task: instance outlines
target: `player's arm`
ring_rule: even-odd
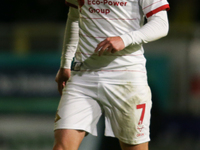
[[[126,47],[130,45],[147,43],[148,42],[154,41],[167,35],[169,29],[167,13],[166,10],[164,10],[155,14],[148,18],[147,19],[147,23],[139,29],[135,31],[130,32],[120,36],[114,37],[110,37],[105,39],[105,40],[98,44],[96,50],[95,48],[95,52],[98,52],[99,50],[99,55],[100,55],[106,50],[113,53],[124,49]]]
[[[167,13],[166,9],[155,14],[148,18],[147,19],[147,23],[142,27],[139,30],[130,32],[130,33],[125,34],[120,36],[122,39],[126,47],[132,44],[140,44],[147,43],[153,41],[154,41],[163,37],[167,35],[168,34],[169,26],[167,14]]]
[[[62,51],[61,59],[60,68],[58,71],[55,79],[58,85],[58,90],[60,94],[62,94],[62,90],[70,76],[71,72],[70,67],[71,69],[71,63],[73,59],[74,55],[76,51],[79,38],[79,31],[78,20],[79,18],[78,9],[71,7],[69,9],[68,17],[65,30],[63,46]]]

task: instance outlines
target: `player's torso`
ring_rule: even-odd
[[[80,22],[81,32],[90,34],[95,37],[104,37],[117,36],[131,31],[140,28],[140,25],[142,16],[142,12],[138,2],[138,0],[79,0]],[[86,35],[86,36],[90,36],[91,35]]]
[[[80,16],[79,25],[80,29],[79,33],[80,37],[79,43],[78,50],[76,54],[76,60],[84,63],[82,69],[101,70],[112,70],[116,69],[129,70],[133,69],[133,65],[134,63],[136,68],[136,63],[144,67],[145,61],[143,54],[143,50],[141,45],[134,46],[126,48],[126,49],[115,54],[110,54],[104,53],[104,55],[100,57],[95,54],[94,51],[98,43],[99,43],[108,37],[119,36],[135,30],[139,28],[141,24],[143,16],[141,9],[139,5],[138,0],[79,0],[79,8]],[[144,68],[141,69],[144,71]]]

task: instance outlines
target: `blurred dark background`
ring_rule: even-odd
[[[59,100],[59,95],[57,91],[57,86],[54,80],[55,76],[60,64],[60,58],[65,25],[68,9],[63,0],[37,0],[31,1],[23,0],[19,1],[9,0],[11,1],[2,0],[0,4],[0,150],[48,150],[52,148],[53,142],[53,126],[55,114]],[[150,150],[200,150],[200,63],[200,9],[198,9],[200,2],[196,0],[184,0],[180,1],[168,0],[170,4],[171,8],[168,14],[170,25],[170,30],[168,36],[152,43],[145,44],[145,55],[147,59],[148,80],[152,90],[153,102],[151,125],[151,135]],[[99,127],[99,138],[90,136],[85,138],[80,150],[118,150],[119,145],[116,139],[103,137],[103,119],[100,120]]]

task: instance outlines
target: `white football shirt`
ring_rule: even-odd
[[[78,8],[79,12],[79,41],[76,53],[75,54],[75,60],[79,66],[81,63],[81,67],[75,68],[81,72],[95,72],[95,74],[103,80],[117,79],[127,80],[131,80],[137,84],[147,84],[146,69],[146,60],[144,56],[144,52],[142,44],[136,45],[129,45],[123,50],[113,54],[105,53],[100,57],[94,51],[98,43],[99,43],[108,37],[116,36],[120,36],[139,29],[143,26],[145,15],[147,18],[162,10],[169,9],[169,5],[167,0],[77,0],[66,0],[68,5],[73,6]]]

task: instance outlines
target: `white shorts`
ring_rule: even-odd
[[[82,82],[75,82],[70,80],[66,86],[63,90],[63,94],[61,98],[55,120],[55,129],[70,129],[83,130],[93,135],[97,135],[97,131],[96,127],[100,117],[104,112],[105,118],[105,135],[108,136],[117,137],[121,141],[128,144],[138,144],[150,141],[149,134],[150,116],[151,104],[152,106],[151,97],[151,93],[150,89],[148,85],[133,85],[132,82],[120,82],[116,83],[108,82],[87,82],[83,80]]]

